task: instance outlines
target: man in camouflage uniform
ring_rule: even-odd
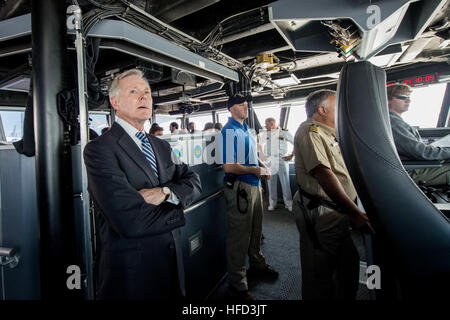
[[[450,147],[438,147],[427,145],[421,141],[419,132],[404,121],[400,116],[409,109],[411,89],[408,85],[402,84],[394,84],[387,87],[388,104],[390,119],[394,141],[399,155],[402,160],[445,160],[450,159]],[[409,174],[416,183],[421,180],[425,181],[427,186],[446,185],[450,185],[450,164],[446,163],[439,168],[428,168],[407,170]]]
[[[335,123],[335,92],[330,90],[319,90],[309,95],[305,106],[308,119],[300,125],[295,135],[294,143],[295,163],[297,181],[300,190],[294,196],[294,212],[300,235],[300,241],[302,273],[302,296],[304,300],[326,299],[343,299],[350,300],[355,298],[358,286],[359,274],[359,255],[353,243],[350,232],[350,224],[357,228],[364,228],[369,231],[373,230],[367,217],[355,204],[357,194],[346,167],[336,138]]]

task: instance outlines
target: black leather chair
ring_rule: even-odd
[[[404,170],[393,141],[388,112],[386,88],[386,76],[384,70],[375,66],[368,62],[358,62],[345,65],[341,72],[338,85],[336,118],[338,139],[345,162],[364,207],[377,233],[373,238],[373,262],[381,268],[382,289],[377,292],[377,297],[417,299],[428,298],[443,298],[449,296],[450,272],[450,221],[430,202]]]

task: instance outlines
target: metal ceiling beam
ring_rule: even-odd
[[[183,38],[187,39],[197,44],[203,44],[201,41],[193,37],[186,33],[181,31],[166,23],[157,18],[146,11],[137,6],[133,4],[128,2],[127,5],[134,10],[140,13],[149,19],[153,21],[164,28],[172,31],[176,33]],[[209,48],[213,53],[215,55],[219,58],[225,61],[233,63],[236,65],[236,68],[244,66],[238,61],[226,55],[214,48],[210,47]]]
[[[264,35],[259,34],[253,35],[245,39],[241,39],[236,42],[224,46],[223,51],[237,59],[241,59],[245,57],[250,57],[254,58],[257,54],[265,52],[273,52],[282,48],[286,51],[286,43],[275,29],[267,31]]]
[[[22,81],[26,78],[28,79],[26,87],[26,90],[16,90],[19,91],[28,92],[29,86],[29,78],[31,77],[30,72],[30,68],[27,64],[23,64],[10,71],[4,76],[2,78],[0,81],[0,89],[7,90],[12,90],[9,88],[18,82]],[[25,75],[28,73],[28,76]]]
[[[176,1],[175,5],[167,4],[170,1],[165,1],[163,2],[166,7],[159,11],[155,12],[155,16],[164,21],[170,23],[181,18],[198,11],[204,8],[216,3],[221,0],[185,0],[183,1]]]
[[[194,89],[195,90],[190,90],[185,92],[186,95],[195,98],[203,98],[205,94],[215,92],[219,90],[223,87],[223,84],[215,83],[203,87]],[[164,96],[159,96],[153,97],[153,104],[156,105],[162,105],[173,104],[181,102],[180,98],[181,94],[182,93],[175,93],[177,94],[172,94]]]
[[[106,39],[101,41],[100,48],[105,49],[112,49],[124,53],[152,62],[160,64],[180,70],[182,70],[192,74],[222,83],[226,81],[222,76],[207,70],[194,66],[183,61],[171,57],[134,44],[123,41]],[[231,80],[237,81],[232,78]]]
[[[213,44],[217,46],[247,37],[248,36],[254,35],[260,33],[270,30],[274,29],[274,27],[271,23],[267,23],[251,29],[247,31],[235,34],[225,37],[218,41]]]
[[[27,14],[6,20],[0,21],[0,42],[28,35],[31,35],[31,14]]]
[[[168,41],[163,38],[136,27],[128,24],[122,21],[108,20],[102,20],[93,27],[89,33],[88,36],[110,39],[120,39],[148,50],[152,51],[158,55],[164,56],[171,60],[179,62],[179,65],[185,65],[185,68],[178,67],[178,69],[190,72],[186,69],[194,70],[199,70],[193,74],[201,73],[206,73],[235,81],[238,81],[238,73],[212,61],[191,52]],[[207,76],[206,78],[218,81],[217,77]]]
[[[444,61],[439,63],[417,63],[409,65],[399,67],[395,67],[388,70],[386,70],[387,81],[393,81],[406,78],[433,73],[437,73],[443,75],[450,74],[450,65]]]
[[[95,25],[90,31],[88,36],[97,37],[107,39],[119,39],[142,49],[153,52],[160,57],[165,57],[171,61],[177,61],[178,69],[190,72],[207,78],[213,80],[222,82],[226,79],[239,81],[237,72],[226,67],[187,50],[159,36],[137,27],[131,25],[123,21],[111,20],[102,20]],[[29,35],[31,34],[31,14],[25,15],[2,21],[0,21],[0,42]],[[24,47],[18,48],[13,52],[7,51],[2,54],[4,55],[15,53],[19,50],[22,52],[29,48]],[[196,72],[191,71],[196,70]]]
[[[401,56],[398,61],[401,63],[407,63],[411,62],[419,55],[432,39],[431,37],[427,38],[420,38],[412,42],[406,50]]]
[[[297,78],[301,80],[304,79],[317,78],[326,76],[332,74],[339,73],[344,65],[346,63],[342,62],[339,62],[341,63],[337,63],[329,65],[314,67],[313,68],[294,71],[293,73]]]
[[[4,46],[0,48],[0,57],[4,57],[22,53],[31,52],[31,43],[17,43],[19,44],[14,44],[10,46]]]
[[[0,107],[26,107],[28,94],[26,93],[21,92],[9,91],[0,90]]]

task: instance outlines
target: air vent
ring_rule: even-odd
[[[189,238],[189,248],[190,256],[192,256],[202,248],[203,246],[202,232],[200,229],[200,231],[193,235]]]
[[[176,70],[172,69],[172,82],[178,84],[191,87],[195,87],[196,85],[196,81],[194,76],[184,71]]]
[[[367,268],[367,263],[363,261],[360,261],[359,276],[359,283],[365,285],[366,285],[367,281],[367,276],[366,272]]]

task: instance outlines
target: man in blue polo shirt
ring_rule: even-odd
[[[248,291],[247,278],[258,280],[274,280],[278,278],[278,272],[268,265],[261,251],[261,242],[263,211],[260,177],[265,176],[270,179],[270,170],[257,158],[256,140],[250,129],[244,121],[248,116],[248,107],[246,99],[240,93],[229,98],[227,106],[231,116],[222,130],[222,146],[223,168],[225,172],[225,189],[224,193],[227,203],[227,224],[228,228],[227,239],[227,263],[229,278],[229,292],[233,297],[248,300],[254,300],[253,296]],[[245,264],[247,253],[249,257],[250,270],[246,270]]]

